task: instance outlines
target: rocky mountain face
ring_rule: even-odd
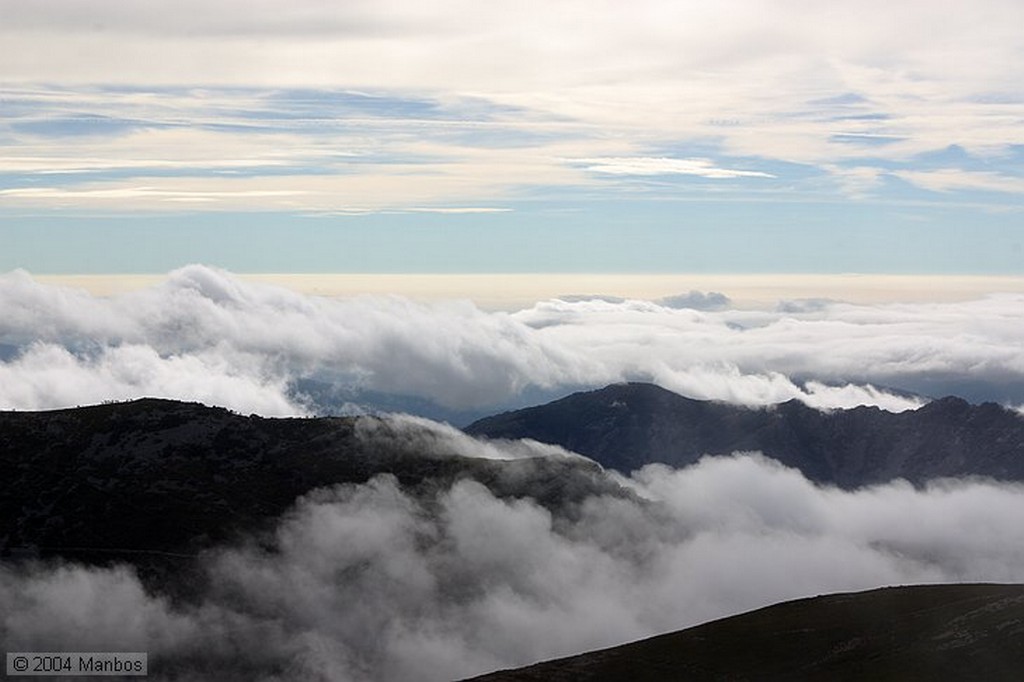
[[[870,406],[822,412],[795,400],[766,408],[746,408],[727,404],[689,399],[651,384],[628,383],[575,394],[541,406],[509,412],[477,421],[464,430],[471,435],[505,439],[529,438],[561,446],[591,458],[607,467],[626,473],[656,461],[679,467],[694,463],[704,454],[727,454],[738,451],[758,451],[800,471],[810,479],[849,488],[901,478],[917,483],[940,477],[985,476],[1001,480],[1024,480],[1024,416],[991,403],[974,406],[954,396],[933,401],[914,411],[893,414]]]
[[[733,680],[737,682],[772,680],[1017,680],[1024,665],[1024,585],[930,585],[893,588],[796,600],[630,644],[473,678],[474,682],[608,681],[665,682],[677,680]]]
[[[146,399],[132,402],[44,412],[0,412],[0,557],[56,556],[91,563],[127,561],[141,569],[172,571],[204,549],[268,527],[302,495],[316,488],[343,483],[363,483],[379,473],[392,474],[405,489],[428,491],[462,478],[476,479],[499,496],[529,496],[554,509],[593,493],[628,494],[604,477],[599,467],[583,459],[547,458],[505,461],[466,457],[450,451],[427,429],[370,418],[269,419],[234,414],[224,409],[166,400]]]

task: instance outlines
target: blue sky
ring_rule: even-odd
[[[237,2],[0,2],[0,270],[23,268],[39,273],[162,272],[194,261],[246,272],[811,272],[1024,274],[1024,72],[1024,9],[1017,1],[884,3],[730,2],[588,2],[401,3]]]

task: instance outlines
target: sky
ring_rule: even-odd
[[[35,274],[164,273],[194,262],[244,273],[862,273],[1021,275],[1024,271],[1024,5],[1014,0],[823,3],[806,0],[690,2],[588,0],[466,2],[203,0],[0,1],[0,272],[23,268]]]

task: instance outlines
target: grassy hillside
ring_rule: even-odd
[[[801,599],[625,645],[474,678],[474,682],[604,681],[664,682],[680,680],[895,680],[1020,680],[1024,666],[1024,585],[959,584],[898,587]]]

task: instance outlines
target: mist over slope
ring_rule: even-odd
[[[397,415],[386,420],[371,418],[270,419],[233,414],[225,409],[158,399],[46,412],[0,412],[0,476],[7,484],[0,498],[0,551],[29,551],[36,554],[93,559],[123,558],[144,549],[143,557],[195,553],[248,532],[260,530],[286,512],[300,496],[321,487],[345,483],[363,484],[378,474],[386,474],[410,489],[443,487],[463,477],[485,481],[497,495],[530,495],[548,505],[568,505],[584,494],[627,492],[602,474],[598,465],[550,446],[503,443],[488,445],[476,443],[441,425]],[[534,458],[520,466],[516,458]]]
[[[813,484],[797,471],[755,454],[703,459],[683,469],[653,464],[625,478],[557,448],[528,441],[480,442],[449,428],[418,419],[265,420],[161,400],[50,413],[3,415],[5,485],[0,492],[5,553],[0,572],[0,642],[9,650],[148,650],[154,679],[374,680],[448,680],[618,644],[796,597],[894,584],[1024,580],[1024,486],[979,480],[939,480],[918,488],[898,481],[852,491]],[[108,552],[41,545],[83,537]]]
[[[550,403],[484,418],[465,428],[470,435],[509,439],[530,438],[581,453],[625,474],[655,461],[679,467],[695,463],[703,455],[727,454],[738,451],[757,451],[797,469],[812,480],[850,488],[902,478],[916,483],[943,477],[986,476],[1002,480],[1024,480],[1024,415],[989,402],[975,407],[954,396],[936,400],[917,409],[893,413],[873,407],[819,411],[796,400],[763,408],[747,408],[723,403],[691,400],[651,384],[617,384],[593,391],[576,393]]]
[[[45,409],[150,396],[202,401],[242,412],[278,416],[376,406],[374,396],[395,396],[404,405],[436,403],[435,417],[486,408],[507,409],[573,390],[623,381],[649,381],[690,397],[761,406],[796,399],[821,409],[872,404],[894,412],[918,407],[922,400],[876,387],[889,386],[929,395],[959,394],[972,399],[1024,404],[1024,299],[1019,295],[998,295],[962,303],[855,305],[833,302],[781,302],[775,310],[704,309],[708,294],[658,302],[584,297],[544,301],[514,313],[484,312],[465,300],[424,304],[397,297],[323,298],[244,281],[218,269],[195,265],[173,271],[161,285],[133,293],[101,298],[76,289],[43,285],[21,270],[0,276],[0,409]]]

